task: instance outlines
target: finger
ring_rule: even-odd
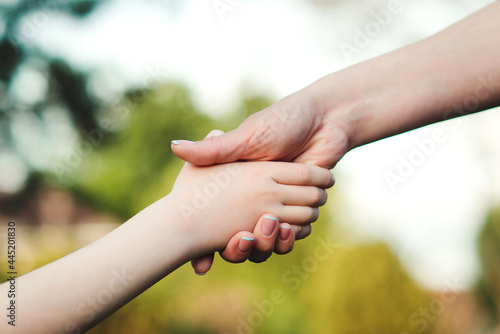
[[[209,132],[205,138],[205,139],[213,137],[216,137],[221,135],[225,133],[224,132],[220,130],[213,130]],[[178,141],[178,145],[188,145],[193,142],[189,141]],[[182,169],[186,168],[187,167],[192,164],[188,161],[187,160]],[[181,142],[183,143],[180,143]]]
[[[308,206],[315,207],[323,206],[326,202],[328,197],[326,190],[317,187],[311,186],[302,186],[280,185],[282,188],[282,198],[283,204],[288,205]]]
[[[280,221],[298,225],[306,225],[314,222],[318,219],[319,215],[319,208],[314,207],[302,206],[292,206],[284,205],[279,215]]]
[[[251,136],[251,131],[247,128],[238,128],[227,133],[208,137],[201,141],[195,142],[180,140],[176,140],[172,141],[171,148],[174,154],[180,158],[195,165],[210,165],[236,161],[242,158],[242,153],[245,146]]]
[[[193,267],[196,274],[202,276],[206,274],[210,269],[213,263],[214,256],[214,252],[213,254],[206,255],[193,260],[191,262],[192,267]]]
[[[303,239],[307,237],[311,234],[312,230],[312,224],[309,224],[305,225],[291,225],[292,229],[294,232],[295,236],[295,240],[299,240]]]
[[[275,244],[274,252],[278,254],[286,254],[292,251],[293,249],[295,238],[295,234],[291,227],[291,225],[287,223],[282,223],[279,227],[278,233],[278,237]]]
[[[249,260],[253,262],[258,263],[262,262],[266,260],[273,254],[275,245],[278,235],[278,226],[279,228],[278,219],[273,215],[268,214],[261,217],[257,223],[254,229],[253,234],[255,235],[255,239],[256,243],[252,252],[250,256]]]
[[[232,237],[228,243],[225,249],[219,252],[222,258],[227,261],[233,263],[238,263],[245,262],[249,258],[253,248],[255,244],[255,238],[253,234],[249,232],[239,232]]]
[[[281,172],[277,173],[275,177],[273,177],[276,182],[289,185],[307,185],[320,187],[326,189],[332,187],[335,182],[333,175],[330,170],[312,165],[293,163],[280,163]]]

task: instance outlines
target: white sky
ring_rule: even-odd
[[[350,65],[339,49],[340,42],[352,43],[356,26],[363,27],[372,19],[368,13],[385,8],[390,1],[373,1],[366,5],[359,1],[352,1],[334,10],[313,8],[299,1],[255,1],[242,1],[221,19],[212,6],[212,1],[170,1],[177,6],[168,6],[160,1],[113,1],[102,6],[83,23],[76,23],[58,14],[50,14],[46,21],[29,18],[32,28],[24,42],[40,44],[47,52],[66,58],[77,67],[103,70],[95,81],[95,88],[103,95],[112,95],[129,85],[141,85],[154,77],[184,81],[192,88],[196,101],[203,109],[216,116],[222,116],[234,107],[241,90],[247,87],[280,98],[300,89],[322,76]],[[448,281],[458,281],[466,287],[475,281],[478,266],[475,251],[475,238],[486,209],[499,199],[500,138],[492,126],[500,121],[499,111],[490,111],[456,121],[439,124],[356,149],[345,157],[336,169],[337,189],[346,200],[341,206],[330,203],[351,229],[369,238],[383,239],[391,245],[415,277],[422,283],[432,288],[445,288]],[[459,2],[442,0],[402,1],[402,13],[394,17],[360,54],[355,61],[371,58],[427,36],[455,22],[492,1],[466,0]],[[415,141],[430,138],[434,129],[442,129],[446,137],[405,182],[392,191],[384,178],[384,172],[397,170],[400,156],[407,158],[417,149]]]

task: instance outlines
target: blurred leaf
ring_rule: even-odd
[[[14,72],[18,65],[22,61],[23,53],[16,49],[16,48],[9,39],[3,37],[0,41],[0,81],[9,82],[11,79]]]
[[[186,139],[201,140],[214,126],[214,122],[205,115],[195,109],[186,88],[176,84],[168,84],[149,92],[129,94],[124,99],[130,99],[135,95],[134,102],[124,104],[130,106],[128,124],[124,130],[118,133],[113,143],[106,146],[98,146],[95,152],[83,162],[81,174],[78,178],[81,183],[80,190],[91,200],[98,205],[114,212],[126,219],[160,197],[167,195],[179,169],[173,170],[170,166],[179,166],[179,159],[174,156],[170,148],[171,139]],[[168,175],[163,172],[169,170]]]
[[[98,5],[99,1],[95,0],[82,0],[78,1],[71,1],[70,3],[70,7],[71,13],[75,15],[76,16],[82,17],[87,15],[92,12],[97,5]]]
[[[316,287],[307,290],[304,298],[309,308],[314,308],[315,312],[311,313],[306,332],[311,333],[368,333],[431,333],[433,323],[418,316],[418,311],[429,307],[430,300],[426,293],[412,281],[393,253],[382,243],[369,245],[357,246],[351,249],[340,249],[326,261],[321,263],[308,285]]]
[[[51,60],[49,64],[49,71],[53,81],[52,89],[56,91],[62,101],[68,108],[74,122],[78,128],[88,131],[100,129],[97,124],[95,116],[97,105],[87,92],[86,87],[88,79],[87,75],[81,72],[71,69],[65,61],[59,59],[57,60]]]
[[[11,130],[16,119],[12,115],[19,110],[31,113],[38,117],[47,109],[54,107],[60,108],[62,103],[66,108],[62,109],[69,113],[77,130],[91,130],[100,129],[96,121],[96,116],[100,106],[87,90],[88,74],[76,70],[70,67],[67,62],[45,53],[34,43],[25,43],[32,33],[36,33],[40,27],[33,20],[33,14],[40,14],[46,18],[52,15],[48,13],[59,12],[64,13],[71,17],[80,19],[90,14],[102,1],[96,1],[84,0],[80,1],[26,0],[19,0],[0,5],[0,18],[2,27],[0,37],[0,141],[5,151],[13,151],[21,156],[26,156],[27,152],[22,152],[24,146],[17,143],[17,137],[12,135]],[[18,77],[19,69],[26,65],[28,67],[33,64],[40,68],[47,69],[51,78],[51,85],[45,96],[33,105],[28,105],[16,94],[12,94],[11,85]],[[29,170],[34,168],[28,161],[23,160]],[[45,130],[49,128],[48,124],[43,124]]]
[[[478,288],[478,292],[482,298],[484,305],[490,312],[495,322],[499,321],[498,311],[500,308],[500,208],[495,208],[490,211],[481,231],[479,237],[478,243],[481,266],[481,277]]]

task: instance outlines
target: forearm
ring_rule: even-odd
[[[178,267],[191,259],[192,246],[186,233],[187,229],[178,216],[175,206],[168,204],[169,198],[164,198],[144,210],[109,234],[93,243],[63,258],[20,277],[17,281],[17,303],[20,316],[15,327],[8,326],[4,320],[0,325],[1,333],[15,332],[46,333],[75,333],[89,329]],[[7,294],[3,285],[0,290],[2,301]]]
[[[241,162],[239,163],[201,167],[186,164],[177,178],[171,193],[150,206],[110,233],[92,244],[65,257],[25,275],[17,280],[16,299],[20,316],[15,327],[8,325],[7,321],[0,323],[0,333],[77,333],[90,328],[184,263],[201,256],[223,249],[234,234],[240,231],[252,231],[259,216],[266,214],[275,214],[278,219],[294,224],[307,224],[317,220],[318,208],[326,202],[327,194],[324,189],[332,186],[334,181],[331,172],[312,165],[272,162]],[[0,305],[7,305],[7,291],[10,285],[4,284],[0,286]],[[275,220],[270,219],[273,229],[277,229]]]
[[[432,37],[390,53],[324,77],[305,89],[315,102],[318,109],[324,112],[326,120],[334,122],[345,130],[349,138],[349,149],[429,124],[458,116],[491,108],[500,104],[500,18],[500,3],[495,3]]]

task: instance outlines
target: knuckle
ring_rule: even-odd
[[[260,149],[261,145],[265,145],[268,141],[272,139],[273,135],[275,135],[276,125],[269,121],[265,119],[264,122],[260,122],[259,126],[254,128],[252,132],[247,141],[246,149],[250,151],[253,154],[257,153]],[[252,118],[255,114],[251,116],[248,119]]]
[[[326,191],[322,189],[318,189],[318,198],[316,203],[318,206],[322,206],[327,203],[328,195]]]
[[[309,183],[312,178],[312,171],[305,165],[299,165],[298,168],[298,173],[301,183]]]
[[[315,205],[320,205],[320,204],[322,200],[322,192],[321,194],[322,189],[316,188],[312,188],[310,192],[309,198],[310,200],[310,205],[317,206]]]

